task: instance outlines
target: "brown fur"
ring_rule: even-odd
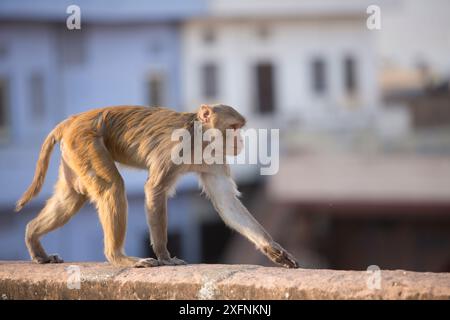
[[[41,263],[62,262],[58,255],[48,256],[40,244],[39,238],[66,223],[88,199],[95,203],[104,232],[105,257],[114,265],[145,267],[167,264],[174,265],[185,263],[181,260],[170,256],[167,247],[167,223],[166,204],[169,191],[175,183],[178,176],[189,171],[194,171],[199,173],[206,192],[226,223],[254,242],[259,249],[275,262],[288,267],[298,267],[296,260],[277,244],[272,239],[240,203],[234,183],[229,175],[228,165],[176,165],[171,161],[170,152],[177,141],[171,141],[171,134],[175,129],[184,128],[193,133],[194,121],[201,121],[205,129],[214,128],[224,131],[229,128],[239,128],[245,125],[245,119],[235,110],[228,106],[220,105],[212,106],[202,105],[197,113],[182,113],[159,107],[121,106],[91,110],[71,117],[57,125],[44,141],[36,167],[35,175],[29,188],[17,203],[16,210],[18,211],[39,192],[44,181],[51,153],[55,144],[60,141],[62,156],[58,180],[54,193],[38,216],[27,225],[26,243],[33,260]],[[127,202],[123,179],[117,169],[115,162],[130,166],[149,170],[149,177],[145,186],[147,217],[150,230],[153,248],[158,259],[142,259],[126,256],[123,250],[126,231],[127,213]]]

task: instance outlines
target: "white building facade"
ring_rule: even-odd
[[[364,125],[371,114],[375,113],[379,102],[379,94],[377,88],[377,64],[373,36],[366,26],[366,2],[356,3],[352,1],[342,7],[329,5],[337,1],[314,2],[277,1],[276,5],[267,1],[212,1],[209,16],[187,21],[183,29],[183,61],[182,65],[183,105],[194,106],[206,102],[222,102],[235,106],[244,114],[263,121],[264,126],[268,123],[264,119],[270,118],[270,123],[279,118],[279,123],[300,122],[304,127],[321,128],[333,128],[339,125]]]

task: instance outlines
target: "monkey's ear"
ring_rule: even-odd
[[[210,122],[211,117],[212,113],[212,109],[209,105],[203,104],[202,104],[199,109],[198,113],[198,117],[201,122],[206,123]]]

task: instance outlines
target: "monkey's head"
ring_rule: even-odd
[[[197,113],[198,118],[205,130],[212,129],[217,129],[222,133],[222,137],[226,139],[224,142],[224,148],[225,154],[234,156],[239,154],[242,150],[243,146],[243,142],[240,130],[246,124],[246,120],[240,113],[230,106],[220,104],[210,105],[202,104]]]

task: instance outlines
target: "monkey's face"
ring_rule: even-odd
[[[198,112],[198,118],[207,129],[213,128],[218,130],[222,133],[224,150],[224,154],[234,156],[238,155],[242,150],[244,145],[240,129],[245,125],[246,121],[244,117],[232,107],[218,104],[213,106],[205,105],[201,106]]]

